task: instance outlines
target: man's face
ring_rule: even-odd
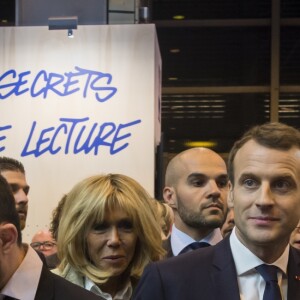
[[[28,205],[28,197],[29,187],[26,181],[25,175],[21,172],[17,171],[6,170],[1,172],[1,175],[6,179],[10,186],[12,190],[14,196],[16,207],[19,216],[21,228],[22,231],[25,228],[27,215]]]
[[[205,151],[199,155],[199,153],[196,154],[184,159],[182,163],[182,167],[180,172],[180,176],[174,189],[175,192],[174,197],[177,213],[183,223],[192,228],[217,228],[223,223],[227,207],[228,177],[225,163],[220,156],[213,152]]]
[[[290,237],[290,244],[294,247],[300,250],[300,221],[297,226],[293,231]]]
[[[227,213],[225,221],[221,228],[221,233],[223,237],[227,236],[233,229],[235,224],[234,221],[234,212],[233,208],[230,208]]]
[[[233,201],[237,236],[245,246],[254,252],[263,247],[275,248],[279,245],[287,245],[291,233],[298,223],[300,216],[300,149],[294,148],[287,151],[281,151],[267,148],[260,145],[251,139],[238,151],[234,160],[234,186],[230,194],[231,201]]]
[[[57,252],[57,246],[56,242],[53,238],[50,231],[49,231],[43,230],[45,231],[40,231],[35,234],[32,239],[30,244],[32,248],[41,252],[46,256],[52,255],[53,254]]]

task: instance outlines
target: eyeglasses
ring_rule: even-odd
[[[33,248],[33,249],[38,250],[42,247],[46,250],[50,250],[51,249],[55,246],[56,246],[56,243],[48,241],[44,241],[46,242],[34,242],[29,245]]]

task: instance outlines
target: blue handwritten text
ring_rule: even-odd
[[[12,128],[12,127],[11,125],[7,125],[7,126],[0,127],[0,142],[6,139],[6,137],[4,134],[3,136],[1,132]],[[5,150],[5,146],[1,146],[0,144],[0,152],[1,152]]]
[[[8,99],[11,96],[19,96],[28,93],[34,98],[40,96],[45,100],[50,93],[61,97],[65,97],[79,92],[84,99],[91,93],[98,102],[105,102],[112,98],[117,91],[116,87],[111,86],[112,79],[112,75],[108,73],[104,73],[97,71],[89,70],[78,67],[75,67],[75,71],[62,74],[52,72],[48,72],[44,70],[39,71],[36,75],[31,75],[31,71],[25,71],[18,74],[17,71],[12,69],[7,71],[0,76],[0,100]]]
[[[45,128],[41,130],[37,130],[37,121],[33,122],[29,135],[23,150],[22,151],[21,156],[27,156],[31,155],[38,157],[46,153],[54,155],[61,152],[67,154],[71,152],[75,154],[82,153],[87,154],[91,152],[95,155],[97,155],[100,147],[107,147],[111,155],[116,154],[129,146],[128,138],[132,135],[128,130],[131,127],[141,123],[141,119],[134,120],[134,121],[122,124],[116,124],[112,122],[98,123],[94,123],[88,126],[89,117],[83,118],[59,118],[60,122],[58,126]]]

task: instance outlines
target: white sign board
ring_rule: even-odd
[[[83,26],[74,31],[74,39],[68,38],[65,30],[49,31],[47,27],[0,27],[0,155],[12,157],[21,161],[25,166],[27,180],[31,187],[29,198],[29,211],[26,228],[23,233],[24,241],[28,240],[37,230],[48,226],[52,211],[62,196],[70,190],[75,183],[88,176],[101,173],[122,173],[132,177],[142,184],[150,194],[154,195],[155,161],[155,149],[160,140],[160,74],[161,64],[154,24],[140,25],[117,25]]]

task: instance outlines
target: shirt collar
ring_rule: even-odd
[[[173,224],[171,236],[171,245],[173,254],[176,256],[180,253],[181,250],[190,244],[194,242],[195,242],[195,240],[185,233],[176,228],[175,224]],[[223,239],[219,228],[215,228],[211,233],[201,240],[199,241],[209,243],[210,245],[214,245],[216,244]]]
[[[92,292],[97,295],[101,296],[105,299],[109,300],[113,299],[114,300],[127,300],[131,299],[132,293],[133,292],[132,285],[130,281],[130,279],[127,283],[124,287],[124,288],[117,292],[114,298],[109,294],[102,291],[101,290],[96,284],[87,277],[85,277],[85,289],[86,289]]]
[[[43,265],[41,260],[36,252],[32,248],[27,246],[26,244],[24,248],[28,248],[27,252],[22,262],[18,268],[2,290],[1,293],[2,294],[18,299],[26,300],[30,300],[34,299],[38,286]]]
[[[237,275],[241,275],[247,272],[251,271],[256,267],[260,265],[266,263],[252,253],[248,248],[243,245],[237,237],[235,227],[230,236],[230,245],[232,252],[237,272]],[[281,269],[284,274],[288,273],[287,272],[287,268],[289,251],[290,246],[288,244],[283,253],[272,265],[274,265]]]

